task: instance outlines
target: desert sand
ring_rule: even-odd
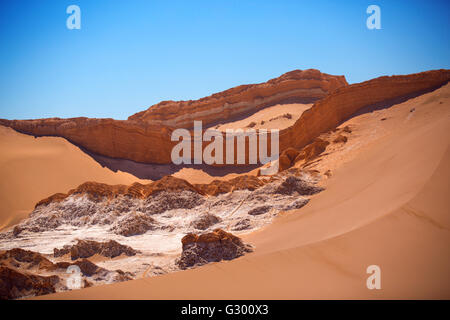
[[[227,129],[253,128],[254,129],[277,129],[281,130],[292,126],[300,117],[303,112],[311,107],[313,104],[278,104],[258,111],[245,119],[226,123],[215,127],[217,129],[223,131]]]
[[[315,166],[322,172],[332,167],[332,176],[325,182],[326,190],[314,196],[306,207],[282,215],[264,229],[242,236],[245,241],[255,246],[255,251],[233,261],[210,264],[199,268],[148,278],[37,297],[39,299],[278,299],[363,299],[367,298],[394,299],[411,299],[450,298],[450,218],[448,214],[450,203],[448,196],[450,176],[450,84],[435,91],[387,108],[367,111],[341,124],[352,126],[352,135],[342,151],[323,155]],[[381,290],[368,290],[366,286],[366,267],[377,264],[381,269]]]
[[[77,147],[62,138],[48,137],[37,138],[19,133],[9,128],[0,126],[0,174],[2,178],[0,182],[0,230],[17,223],[31,212],[37,202],[57,192],[66,192],[84,182],[93,181],[115,184],[129,184],[137,181],[145,182],[127,173],[115,172],[101,166]]]

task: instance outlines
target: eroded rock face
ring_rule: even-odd
[[[0,265],[0,299],[14,299],[26,296],[30,296],[48,294],[55,292],[55,286],[60,280],[58,276],[41,276],[30,274],[26,272],[20,272],[17,270],[4,266]]]
[[[356,84],[347,85],[344,78],[322,74],[316,70],[292,71],[264,84],[237,87],[196,101],[174,102],[163,102],[125,120],[76,118],[69,119],[9,120],[0,119],[0,124],[16,129],[17,131],[38,136],[60,136],[96,154],[112,158],[132,160],[138,162],[156,164],[171,164],[171,150],[177,142],[172,142],[170,138],[174,127],[191,127],[194,120],[203,120],[204,124],[227,121],[246,112],[252,113],[265,106],[295,99],[308,97],[319,100],[297,120],[293,126],[280,132],[280,152],[290,147],[301,149],[323,133],[333,129],[354,114],[369,107],[378,106],[432,90],[447,83],[450,79],[450,70],[437,70],[402,76],[382,77]]]
[[[10,230],[0,234],[0,245],[9,238],[19,246],[20,242],[27,247],[30,237],[40,237],[40,232],[49,231],[57,235],[62,243],[70,243],[73,239],[62,240],[68,234],[81,228],[93,233],[89,240],[102,241],[109,238],[116,239],[115,235],[130,237],[144,235],[150,237],[154,233],[166,234],[171,233],[187,233],[198,230],[205,230],[215,228],[226,228],[237,225],[235,230],[242,230],[259,227],[270,222],[279,212],[299,208],[308,203],[307,196],[324,190],[314,184],[307,170],[291,168],[269,178],[250,176],[242,176],[226,181],[217,180],[205,185],[191,185],[182,179],[166,178],[147,185],[115,186],[101,184],[99,189],[96,183],[84,184],[68,193],[64,197],[60,194],[56,197],[50,197],[39,202],[29,217]],[[70,248],[61,248],[57,254],[62,255],[70,252]],[[244,219],[250,219],[249,223],[237,224]],[[270,208],[262,212],[260,207],[267,207],[270,202]],[[174,185],[183,187],[171,189]],[[156,192],[154,185],[158,186]],[[168,184],[169,188],[163,189]]]
[[[158,228],[158,223],[151,216],[144,214],[139,213],[135,213],[126,216],[114,223],[111,229],[114,233],[125,236],[131,236],[143,234],[150,230],[154,230]]]
[[[70,263],[71,262],[57,262],[52,269],[53,270],[61,269],[66,270],[70,266],[75,265],[79,267],[82,274],[86,276],[92,276],[99,273],[105,273],[109,272],[105,269],[98,266],[87,259],[83,258],[83,259]]]
[[[200,216],[200,217],[194,220],[191,224],[193,227],[199,230],[205,230],[215,224],[216,224],[222,220],[215,215],[207,213],[209,214],[206,214]]]
[[[38,269],[50,269],[53,267],[53,263],[39,253],[19,248],[13,248],[13,249],[0,252],[0,264],[15,267],[19,267],[25,269],[30,269],[35,267]]]
[[[268,212],[272,209],[272,206],[268,205],[263,205],[265,206],[260,206],[250,210],[248,213],[250,215],[257,215],[264,214]]]
[[[299,178],[294,176],[289,176],[278,186],[274,190],[275,193],[292,195],[293,193],[297,193],[300,195],[312,195],[324,190],[323,188],[310,184]]]
[[[332,92],[324,98],[314,103],[312,107],[304,112],[292,127],[280,131],[280,151],[284,150],[290,147],[300,149],[310,143],[321,134],[334,129],[357,112],[361,112],[367,109],[386,106],[403,101],[407,99],[435,89],[447,83],[450,79],[450,70],[442,69],[413,74],[396,76],[384,76],[363,82],[341,87]]]
[[[219,194],[226,193],[236,190],[248,190],[253,191],[265,184],[258,178],[254,176],[248,175],[242,175],[227,181],[221,180],[215,180],[208,184],[195,184],[195,187],[201,192],[205,194],[215,196]]]
[[[122,254],[129,256],[136,255],[137,251],[130,247],[119,243],[113,240],[109,240],[108,242],[99,242],[88,240],[79,240],[76,244],[71,246],[67,245],[60,249],[54,248],[54,257],[59,257],[64,255],[70,253],[71,259],[75,260],[79,258],[87,258],[97,254],[107,257],[113,258]]]
[[[120,270],[111,271],[98,266],[85,258],[82,258],[72,262],[61,261],[54,263],[44,257],[41,253],[17,248],[12,249],[0,252],[0,299],[14,299],[22,297],[39,295],[52,293],[64,290],[68,290],[66,280],[71,275],[67,271],[70,266],[77,266],[79,269],[83,287],[91,286],[95,282],[107,283],[123,281],[132,279],[134,275],[129,272],[124,272]],[[115,244],[103,243],[104,250],[111,255],[118,254],[109,248],[118,246]],[[67,253],[67,251],[62,250],[58,253]],[[39,275],[44,272],[45,276]]]
[[[91,201],[96,202],[106,199],[113,199],[122,196],[132,199],[146,199],[152,196],[159,196],[164,197],[165,195],[159,195],[163,192],[175,192],[180,193],[184,191],[188,191],[194,193],[200,193],[200,191],[186,180],[173,177],[169,175],[162,178],[162,179],[146,184],[134,183],[128,186],[126,185],[111,185],[95,182],[87,182],[82,184],[76,188],[71,190],[66,194],[58,193],[38,202],[35,207],[65,200],[69,195],[86,195]],[[190,199],[194,196],[192,195],[185,197]],[[183,203],[184,204],[179,204],[185,206],[190,204]]]
[[[224,119],[233,119],[244,116],[249,113],[253,113],[266,106],[290,102],[310,103],[324,97],[328,93],[347,84],[344,76],[332,76],[313,69],[307,70],[296,70],[286,73],[279,77],[260,84],[243,85],[194,101],[164,101],[152,106],[146,110],[130,116],[128,120],[135,120],[167,126],[187,128],[192,128],[194,120],[202,120],[204,126],[211,126]]]
[[[193,234],[189,234],[182,238],[182,253],[180,258],[175,263],[182,269],[200,266],[212,262],[218,262],[224,260],[229,260],[234,259],[245,254],[245,253],[252,252],[252,248],[250,245],[243,243],[240,238],[230,233],[226,232],[221,229],[216,229],[212,232],[199,235]]]
[[[170,140],[172,129],[181,127],[188,128],[193,127],[193,120],[202,120],[204,126],[252,113],[267,106],[285,102],[312,102],[324,97],[328,93],[339,87],[347,85],[344,76],[335,76],[324,74],[317,70],[296,70],[261,84],[240,86],[194,101],[165,101],[153,106],[147,110],[131,116],[126,120],[77,118],[65,119],[54,118],[34,120],[16,120],[12,121],[0,119],[0,124],[11,127],[21,132],[38,136],[60,136],[99,155],[145,163],[166,164],[171,163],[171,151],[175,143]]]
[[[116,186],[85,184],[69,195],[53,197],[39,203],[31,215],[15,228],[5,232],[6,237],[0,239],[0,246],[33,248],[41,252],[52,250],[58,262],[53,263],[38,253],[20,249],[13,249],[0,254],[0,264],[6,267],[47,275],[51,273],[58,275],[63,282],[57,286],[57,291],[68,290],[64,286],[68,267],[75,265],[80,268],[85,286],[128,280],[137,274],[110,270],[117,268],[117,261],[102,261],[102,268],[86,259],[96,254],[112,258],[121,255],[133,256],[132,258],[122,257],[120,263],[128,259],[134,263],[160,252],[145,248],[141,245],[161,236],[170,241],[177,240],[173,235],[191,233],[183,239],[183,253],[176,263],[171,259],[170,266],[162,264],[162,269],[152,265],[150,273],[155,275],[179,268],[183,269],[215,261],[230,260],[252,250],[238,238],[224,230],[243,231],[265,226],[282,211],[300,208],[309,201],[305,196],[323,190],[314,186],[315,178],[306,170],[291,168],[269,178],[243,177],[213,184],[220,187],[211,192],[208,186],[192,186],[179,179],[158,181],[150,185]],[[56,249],[54,243],[72,243],[73,232],[89,235],[88,239]],[[115,241],[102,242],[106,239],[119,239],[122,244]],[[135,257],[138,251],[133,249],[135,245],[142,251]],[[173,250],[173,244],[166,245],[169,250]],[[205,234],[194,235],[201,229]],[[131,268],[130,272],[144,272]],[[168,190],[163,188],[171,181]],[[227,192],[215,192],[223,189]],[[114,268],[108,268],[109,262]]]

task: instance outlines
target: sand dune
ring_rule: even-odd
[[[258,111],[250,116],[244,119],[219,125],[215,127],[219,130],[224,131],[227,129],[233,129],[248,128],[259,129],[263,128],[268,129],[277,129],[281,130],[291,126],[295,123],[304,111],[310,108],[313,104],[279,104]]]
[[[388,120],[380,120],[376,111],[348,120],[355,124],[372,126],[373,139],[363,143],[367,136],[356,134],[351,155],[342,160],[327,183],[327,190],[313,197],[306,207],[280,217],[270,226],[248,235],[243,239],[256,247],[255,252],[233,261],[210,264],[204,267],[161,276],[39,297],[39,299],[99,299],[149,299],[287,299],[348,298],[352,299],[375,298],[393,299],[400,298],[450,298],[450,224],[448,191],[450,187],[450,123],[449,84],[444,88],[381,111]],[[370,265],[381,266],[381,290],[367,290],[366,285],[366,268]],[[392,121],[380,136],[376,134],[380,121]]]
[[[0,229],[16,224],[33,210],[35,204],[42,199],[58,192],[66,192],[84,182],[93,181],[115,184],[129,184],[140,180],[127,173],[119,172],[115,173],[106,168],[102,168],[99,164],[79,149],[62,138],[48,137],[38,138],[18,133],[11,129],[0,125],[0,174],[1,178],[0,183]]]

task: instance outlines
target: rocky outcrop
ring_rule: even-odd
[[[215,180],[208,184],[195,184],[195,186],[201,193],[209,195],[215,196],[219,194],[226,193],[236,190],[248,190],[252,191],[264,185],[264,182],[257,177],[248,175],[244,175],[228,180]]]
[[[268,205],[264,205],[252,209],[248,211],[248,214],[251,215],[259,215],[264,214],[268,212],[272,209],[272,206]]]
[[[59,136],[96,154],[112,158],[127,159],[144,163],[167,164],[171,163],[170,153],[175,144],[170,138],[174,128],[193,126],[193,119],[202,120],[204,125],[231,120],[232,118],[250,114],[266,106],[283,102],[304,101],[311,102],[322,98],[329,92],[339,87],[347,84],[343,76],[333,76],[321,73],[317,70],[295,70],[262,84],[239,86],[196,101],[162,102],[140,113],[133,115],[127,120],[99,119],[92,119],[83,117],[66,119],[54,118],[31,120],[8,120],[0,119],[0,124],[11,127],[20,132],[37,136]]]
[[[263,185],[265,183],[257,177],[248,175],[243,175],[229,180],[215,180],[208,184],[197,184],[193,185],[183,179],[176,178],[171,176],[166,176],[159,180],[146,184],[135,183],[129,186],[123,185],[111,185],[95,182],[86,182],[76,188],[71,190],[66,194],[58,193],[42,200],[37,203],[34,207],[44,206],[50,203],[60,202],[72,195],[86,195],[91,200],[95,202],[105,199],[112,199],[123,196],[133,199],[146,199],[152,196],[160,196],[158,208],[154,208],[153,213],[159,213],[169,209],[180,208],[192,208],[200,204],[201,200],[194,195],[217,195],[223,193],[227,193],[234,190],[254,190]],[[188,192],[190,196],[186,197],[185,202],[180,196],[184,191]],[[19,234],[21,232],[18,228],[15,233]],[[115,209],[120,211],[120,207]],[[175,198],[174,194],[178,195]]]
[[[55,292],[55,286],[60,280],[58,276],[41,276],[35,275],[25,272],[21,272],[12,268],[0,265],[0,299],[14,299],[26,296],[30,296],[48,294]]]
[[[87,259],[84,258],[77,261],[71,263],[69,262],[59,262],[55,263],[51,270],[63,269],[65,271],[70,266],[75,265],[79,267],[82,274],[89,277],[99,273],[106,273],[109,271],[105,269],[98,266]]]
[[[136,255],[137,251],[130,247],[119,243],[113,240],[106,242],[98,242],[90,240],[78,240],[78,242],[72,246],[66,245],[61,249],[54,248],[54,257],[59,257],[64,255],[70,253],[71,259],[75,260],[79,258],[87,258],[97,254],[107,257],[112,258],[124,254],[128,256]]]
[[[323,190],[315,184],[320,180],[314,172],[294,167],[270,177],[241,176],[225,181],[217,180],[205,185],[192,185],[181,179],[170,177],[144,185],[135,184],[131,186],[90,183],[85,184],[63,196],[59,194],[39,202],[27,218],[12,229],[0,234],[0,246],[7,241],[13,241],[18,244],[27,242],[28,237],[39,238],[47,232],[51,232],[59,243],[69,243],[73,241],[68,230],[95,228],[89,240],[102,242],[106,239],[117,239],[117,235],[128,237],[146,237],[153,233],[164,234],[176,233],[183,234],[200,230],[211,230],[215,228],[231,228],[238,230],[258,228],[270,222],[279,212],[299,208],[309,203],[307,196]],[[88,257],[96,253],[105,255],[103,247],[92,242],[81,242],[77,245],[54,249],[55,256],[71,254],[73,258]],[[260,207],[270,205],[270,210],[260,212]],[[52,246],[43,250],[54,250]],[[124,243],[130,239],[123,239]]]
[[[297,177],[293,176],[289,176],[275,188],[274,192],[280,194],[286,194],[290,195],[294,194],[303,195],[312,195],[325,190],[321,187],[312,185]]]
[[[298,148],[302,148],[311,142],[321,134],[334,129],[347,119],[359,112],[369,111],[378,108],[384,108],[424,93],[435,89],[447,83],[450,79],[450,70],[434,70],[415,74],[396,76],[384,76],[360,83],[350,85],[339,88],[314,104],[312,108],[306,110],[293,126],[280,132],[280,150],[284,150],[290,147]]]
[[[143,234],[150,230],[154,230],[158,228],[158,223],[153,218],[148,215],[140,213],[134,213],[126,216],[121,219],[114,224],[111,229],[114,233],[128,237],[131,236]]]
[[[22,133],[30,134],[36,136],[56,136],[65,138],[72,143],[97,154],[113,158],[128,159],[139,162],[165,164],[171,162],[170,155],[172,148],[175,144],[170,141],[171,133],[173,129],[169,128],[137,121],[106,119],[94,119],[81,117],[66,119],[55,118],[31,120],[8,120],[0,119],[0,125],[8,126]]]
[[[40,270],[43,269],[50,269],[53,267],[53,263],[49,260],[39,253],[19,248],[13,248],[13,249],[0,252],[0,264],[17,268],[27,269],[36,268]]]
[[[221,229],[216,229],[212,232],[199,235],[190,233],[182,238],[182,253],[180,258],[175,263],[182,269],[200,266],[212,262],[218,262],[224,260],[229,260],[234,259],[247,253],[252,251],[252,247],[250,245],[243,243],[240,238],[230,233],[226,232]]]
[[[137,199],[144,199],[162,192],[175,192],[190,191],[194,193],[202,193],[199,189],[195,187],[185,180],[169,176],[167,176],[157,181],[146,184],[134,183],[128,186],[124,185],[111,185],[95,182],[87,182],[82,184],[76,188],[71,190],[66,194],[58,193],[42,200],[37,203],[35,207],[54,202],[60,202],[72,195],[86,195],[90,200],[99,201],[105,198],[112,199],[121,196]]]
[[[75,118],[70,119],[6,120],[0,119],[0,124],[11,127],[20,132],[37,136],[61,136],[95,154],[111,158],[126,159],[141,163],[162,164],[171,164],[171,152],[176,143],[171,141],[171,134],[175,127],[192,127],[192,120],[203,120],[205,124],[219,121],[226,122],[246,112],[252,113],[268,105],[306,97],[320,99],[296,121],[294,125],[280,132],[280,152],[290,147],[299,149],[310,143],[322,133],[333,129],[351,116],[367,108],[382,107],[434,89],[447,83],[450,79],[450,70],[438,70],[402,76],[383,77],[347,86],[344,78],[322,74],[316,70],[291,72],[263,84],[237,87],[196,101],[176,102],[164,102],[145,111],[132,116],[126,120]]]
[[[193,126],[193,120],[201,120],[204,126],[208,127],[221,122],[225,122],[251,114],[267,106],[283,103],[310,103],[322,98],[328,93],[347,84],[344,76],[332,76],[313,69],[307,70],[296,70],[286,73],[279,77],[260,84],[243,85],[229,89],[195,101],[164,101],[152,106],[146,110],[133,115],[127,119],[131,120],[144,121],[151,124],[183,128],[189,128]]]
[[[199,230],[205,230],[221,221],[221,219],[214,215],[209,213],[202,215],[196,219],[191,223],[192,227]]]
[[[54,263],[47,259],[40,253],[19,248],[12,249],[0,252],[0,299],[13,299],[28,296],[32,296],[52,293],[63,290],[67,290],[66,283],[68,275],[67,269],[71,266],[78,266],[81,276],[88,277],[95,282],[117,282],[129,280],[133,278],[133,274],[120,270],[110,271],[98,266],[85,258],[82,258],[72,262],[68,262],[62,261]],[[131,253],[129,247],[123,246],[115,242],[93,244],[87,240],[77,244],[77,252],[86,255],[90,254],[89,250],[100,252],[108,256],[115,256],[120,252]],[[55,249],[58,256],[69,253],[67,246],[61,250]],[[94,284],[83,277],[84,288]],[[92,249],[96,246],[101,247],[101,251]],[[43,272],[46,276],[38,275]]]
[[[69,266],[74,265],[79,267],[83,275],[91,276],[99,272],[107,272],[107,270],[99,267],[85,258],[71,263],[69,262],[61,262],[53,263],[41,254],[36,252],[19,248],[14,248],[6,251],[0,252],[0,265],[12,268],[24,270],[25,269],[34,269],[38,271],[54,271],[60,269],[66,270]]]

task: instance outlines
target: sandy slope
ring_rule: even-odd
[[[224,131],[227,129],[245,129],[250,123],[254,122],[256,124],[251,128],[258,129],[264,128],[267,129],[283,129],[293,125],[298,119],[304,111],[310,108],[313,104],[278,104],[261,110],[244,119],[219,125],[215,127],[219,130]],[[282,116],[290,113],[291,117],[290,119]]]
[[[62,138],[46,137],[36,139],[31,136],[21,134],[0,125],[0,229],[16,224],[30,213],[38,201],[58,192],[66,192],[84,182],[89,181],[103,182],[113,184],[129,184],[140,180],[129,174],[120,172],[115,173],[108,169],[102,167],[78,148],[74,146]]]
[[[309,205],[295,212],[283,215],[267,228],[246,236],[245,240],[257,246],[255,252],[233,261],[211,264],[201,268],[161,276],[39,297],[40,299],[57,298],[72,299],[113,298],[132,299],[147,298],[228,299],[263,298],[275,299],[324,298],[450,298],[450,200],[448,196],[450,176],[450,86],[381,111],[391,118],[390,130],[364,144],[338,167],[327,183],[327,189],[313,198]],[[373,264],[381,266],[381,290],[367,290],[366,285],[366,267]],[[380,122],[364,121],[354,118],[352,123],[375,125]]]

